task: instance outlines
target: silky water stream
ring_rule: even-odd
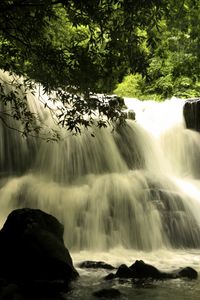
[[[200,299],[200,279],[193,281],[179,280],[158,281],[137,286],[130,281],[122,282],[117,281],[107,282],[102,279],[109,272],[104,270],[86,270],[78,268],[79,263],[86,260],[106,261],[116,267],[123,263],[129,265],[139,258],[162,270],[172,270],[182,267],[190,266],[200,272],[200,136],[197,132],[186,129],[183,117],[183,100],[173,99],[160,103],[149,101],[142,102],[135,99],[125,99],[126,105],[136,113],[136,121],[128,120],[126,127],[119,127],[114,133],[110,128],[102,129],[92,128],[84,132],[79,136],[74,136],[60,128],[62,139],[58,142],[50,143],[31,137],[23,138],[20,133],[10,129],[0,122],[0,224],[3,224],[9,212],[15,208],[26,207],[39,208],[54,215],[63,223],[65,228],[64,239],[81,277],[73,284],[74,288],[66,297],[71,300],[82,299],[95,299],[92,293],[100,288],[117,287],[122,293],[121,299]],[[32,111],[38,113],[46,127],[56,127],[47,109],[38,102],[37,98],[30,94],[28,100]],[[12,126],[20,126],[13,123]]]

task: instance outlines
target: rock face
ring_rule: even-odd
[[[168,272],[163,272],[159,270],[155,267],[149,264],[146,264],[144,261],[140,260],[136,260],[134,264],[133,264],[129,267],[125,265],[124,264],[120,266],[115,274],[112,273],[108,275],[105,279],[110,280],[116,278],[121,278],[128,279],[126,278],[137,279],[145,279],[149,278],[158,280],[169,279],[184,278],[193,279],[197,279],[198,275],[198,273],[193,268],[189,267],[183,268],[167,273]]]
[[[48,285],[52,282],[58,289],[62,284],[67,286],[70,281],[79,275],[73,266],[72,260],[68,251],[64,244],[63,237],[63,227],[56,218],[40,210],[24,208],[15,210],[9,215],[3,227],[0,232],[0,278],[5,279],[8,283],[27,284],[34,285],[33,282],[40,282],[40,287],[44,281]]]
[[[192,129],[197,131],[200,132],[200,98],[196,99],[192,99],[187,101],[186,102],[183,108],[183,114],[185,119],[186,125],[186,126],[188,129]]]

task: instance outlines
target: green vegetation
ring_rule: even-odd
[[[136,75],[131,74],[126,76],[125,76],[122,83],[118,84],[117,88],[113,92],[120,96],[131,97],[129,98],[133,97],[140,98],[142,95],[141,91],[142,89],[143,80],[141,75],[139,74],[134,74]]]
[[[107,122],[118,119],[123,123],[124,117],[121,108],[121,102],[117,98],[112,101],[106,95],[114,91],[121,96],[138,97],[142,99],[154,98],[161,99],[174,95],[179,96],[190,97],[199,96],[199,61],[200,53],[199,46],[200,14],[199,1],[191,0],[164,1],[156,0],[52,0],[1,0],[0,5],[0,68],[24,77],[25,89],[34,82],[42,84],[45,92],[57,91],[57,96],[63,103],[65,108],[60,114],[60,124],[70,130],[79,132],[80,125],[87,127],[94,123],[93,114],[94,110],[99,111],[98,127],[106,126]],[[16,111],[15,119],[24,119],[23,110],[26,114],[25,124],[29,132],[28,118],[32,122],[33,117],[24,106],[25,101],[14,100],[16,92],[8,100],[2,84],[0,91],[3,102],[9,101]],[[100,101],[94,94],[96,93],[105,94]],[[0,118],[5,123],[4,117],[0,110]],[[86,114],[90,118],[85,118]]]
[[[134,76],[133,74],[127,75],[125,76],[122,82],[117,85],[117,87],[114,91],[115,94],[121,97],[136,98],[140,99],[141,100],[148,100],[152,99],[154,100],[161,101],[162,99],[161,95],[152,93],[149,90],[149,94],[146,90],[146,84],[144,78],[141,74],[136,73]]]
[[[200,27],[200,1],[179,1],[175,2],[171,1],[171,10],[169,15],[164,15],[158,23],[158,30],[153,29],[150,34],[151,38],[154,42],[148,47],[148,51],[146,57],[147,67],[144,75],[142,79],[137,76],[130,75],[124,79],[123,83],[118,86],[115,92],[121,96],[127,96],[138,97],[141,99],[148,99],[148,98],[161,100],[175,96],[184,98],[199,97],[200,93],[200,48],[199,50],[200,37],[199,33]],[[133,83],[133,78],[135,79]]]

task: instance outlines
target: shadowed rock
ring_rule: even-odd
[[[121,264],[123,265],[120,265],[116,273],[116,277],[123,278],[131,278],[133,277],[133,273],[131,269],[127,266],[125,264]]]
[[[78,274],[73,265],[71,257],[67,249],[64,244],[63,237],[64,228],[63,227],[56,218],[40,210],[24,208],[15,210],[9,215],[3,227],[0,232],[0,277],[5,279],[8,284],[14,283],[25,289],[41,290],[53,292],[61,291],[66,289],[70,281],[76,278]]]
[[[183,268],[177,271],[178,275],[178,276],[187,278],[192,279],[197,279],[198,277],[198,275],[197,271],[190,267],[185,267],[187,268]]]
[[[131,265],[129,269],[130,269],[132,273],[132,277],[135,278],[149,278],[160,279],[166,276],[166,273],[160,272],[158,269],[151,265],[147,264],[141,260],[140,261],[136,260],[134,264]]]

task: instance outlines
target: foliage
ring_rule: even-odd
[[[143,83],[140,90],[137,94],[141,94],[140,98],[155,98],[155,94],[158,98],[165,99],[174,96],[185,98],[198,97],[200,93],[200,66],[199,62],[200,58],[200,51],[199,47],[200,39],[199,33],[200,27],[200,2],[198,1],[187,0],[185,1],[169,1],[170,14],[163,15],[162,19],[158,23],[158,28],[157,32],[153,27],[148,33],[148,37],[151,41],[148,47],[147,59],[147,65],[145,76],[143,76]],[[120,93],[121,97],[126,95],[122,93]]]
[[[16,131],[21,134],[25,137],[31,136],[38,137],[47,141],[56,141],[60,139],[59,131],[54,128],[49,128],[43,121],[39,113],[37,114],[31,110],[30,106],[35,105],[30,102],[30,95],[35,96],[35,85],[33,81],[28,81],[13,75],[12,77],[6,76],[1,72],[0,85],[0,121],[4,124],[6,128]]]
[[[143,83],[142,77],[141,75],[136,73],[134,76],[133,74],[127,75],[125,76],[122,83],[118,84],[117,88],[113,92],[120,96],[125,97],[141,98],[142,94],[141,92]]]
[[[118,101],[114,101],[110,106],[108,102],[109,98],[103,97],[103,101],[94,101],[93,93],[108,93],[113,90],[117,82],[121,81],[126,72],[139,72],[144,75],[147,66],[146,57],[147,51],[145,41],[148,30],[155,27],[167,6],[165,1],[153,0],[146,1],[142,0],[93,0],[59,0],[36,0],[32,2],[28,0],[1,0],[0,5],[0,68],[7,71],[22,75],[26,78],[42,84],[45,91],[49,93],[53,90],[58,90],[57,96],[68,106],[65,122],[60,122],[70,130],[81,124],[88,127],[91,123],[87,123],[84,116],[95,110],[99,111],[100,115],[106,114],[108,121],[118,118],[124,119],[119,109]],[[70,102],[72,106],[69,110],[69,93],[71,97]]]
[[[24,77],[24,100],[20,102],[17,93],[5,94],[1,85],[1,98],[3,102],[11,103],[14,112],[12,117],[21,119],[24,127],[24,135],[31,131],[40,131],[34,117],[26,104],[26,92],[28,84],[33,81],[42,85],[45,91],[51,96],[53,91],[57,91],[56,96],[63,104],[62,108],[59,108],[58,119],[59,124],[74,132],[79,132],[81,126],[87,127],[95,123],[99,127],[105,126],[109,122],[124,122],[124,116],[121,110],[121,100],[105,95],[113,92],[123,96],[133,96],[143,99],[157,97],[158,99],[171,97],[173,95],[181,97],[194,97],[199,95],[200,89],[200,67],[199,30],[200,2],[195,0],[172,0],[168,1],[151,0],[45,0],[1,0],[0,5],[0,68]],[[117,83],[121,83],[125,75],[123,83],[116,88]],[[1,120],[3,115],[0,111]],[[98,115],[99,120],[95,121]],[[102,96],[97,96],[98,92]]]

